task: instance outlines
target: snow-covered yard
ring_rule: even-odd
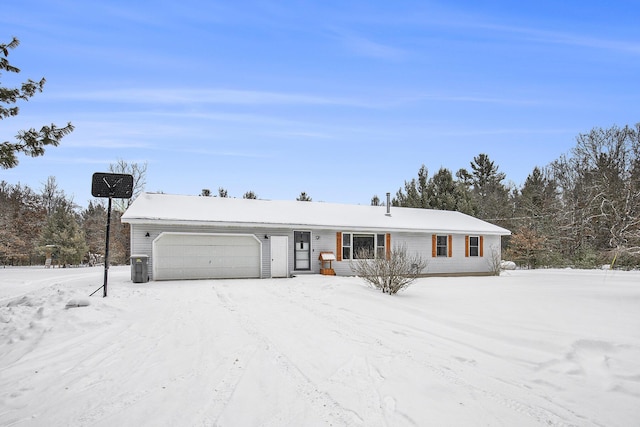
[[[195,425],[352,426],[459,425],[524,426],[531,425],[640,426],[640,272],[558,270],[510,271],[499,277],[421,279],[401,295],[388,296],[367,287],[357,278],[310,276],[273,280],[238,280],[131,283],[128,266],[110,269],[108,298],[87,296],[102,284],[102,268],[69,269],[0,268],[0,425],[190,426]],[[89,307],[64,308],[71,299],[90,299]]]

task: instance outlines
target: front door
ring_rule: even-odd
[[[271,277],[288,277],[288,236],[271,236],[270,239],[271,261]]]
[[[299,271],[302,270],[311,270],[311,232],[307,231],[294,231],[294,243],[295,247],[294,254],[294,269]]]

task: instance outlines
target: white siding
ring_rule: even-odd
[[[501,240],[500,236],[483,236],[483,257],[465,257],[465,235],[452,235],[452,257],[432,257],[432,234],[402,233],[391,233],[391,247],[395,248],[403,243],[410,254],[417,253],[427,261],[427,268],[425,274],[443,275],[450,274],[487,274],[491,272],[491,257],[494,253],[500,256]],[[353,275],[348,259],[338,262],[334,262],[334,269],[338,275]],[[336,233],[333,232],[333,251],[336,252]],[[444,232],[438,235],[449,235]]]
[[[428,260],[427,274],[487,274],[491,272],[490,261],[493,246],[499,257],[501,237],[494,235],[483,235],[483,257],[465,257],[465,235],[453,234],[452,257],[431,257],[431,233],[391,233],[391,247],[404,243],[410,252],[417,252]],[[131,235],[132,253],[149,255],[149,272],[153,272],[152,242],[161,232],[219,233],[242,234],[252,234],[261,242],[261,278],[271,278],[271,258],[269,236],[275,235],[288,236],[289,242],[293,242],[294,230],[307,231],[304,227],[286,228],[254,228],[183,225],[131,224]],[[352,230],[315,229],[311,231],[311,271],[294,271],[294,256],[293,245],[289,244],[288,259],[290,275],[319,274],[320,264],[318,257],[320,252],[329,251],[337,255],[336,232],[348,232]],[[332,262],[332,266],[338,275],[353,275],[348,260]],[[375,230],[370,233],[379,234],[384,233],[384,230]]]

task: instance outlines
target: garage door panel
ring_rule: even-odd
[[[166,233],[161,235],[154,241],[153,260],[155,280],[226,278],[260,278],[260,243],[253,235],[234,235]]]

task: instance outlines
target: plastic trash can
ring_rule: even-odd
[[[149,280],[148,267],[148,263],[149,255],[133,255],[130,257],[131,271],[131,279],[133,283],[147,283]]]

